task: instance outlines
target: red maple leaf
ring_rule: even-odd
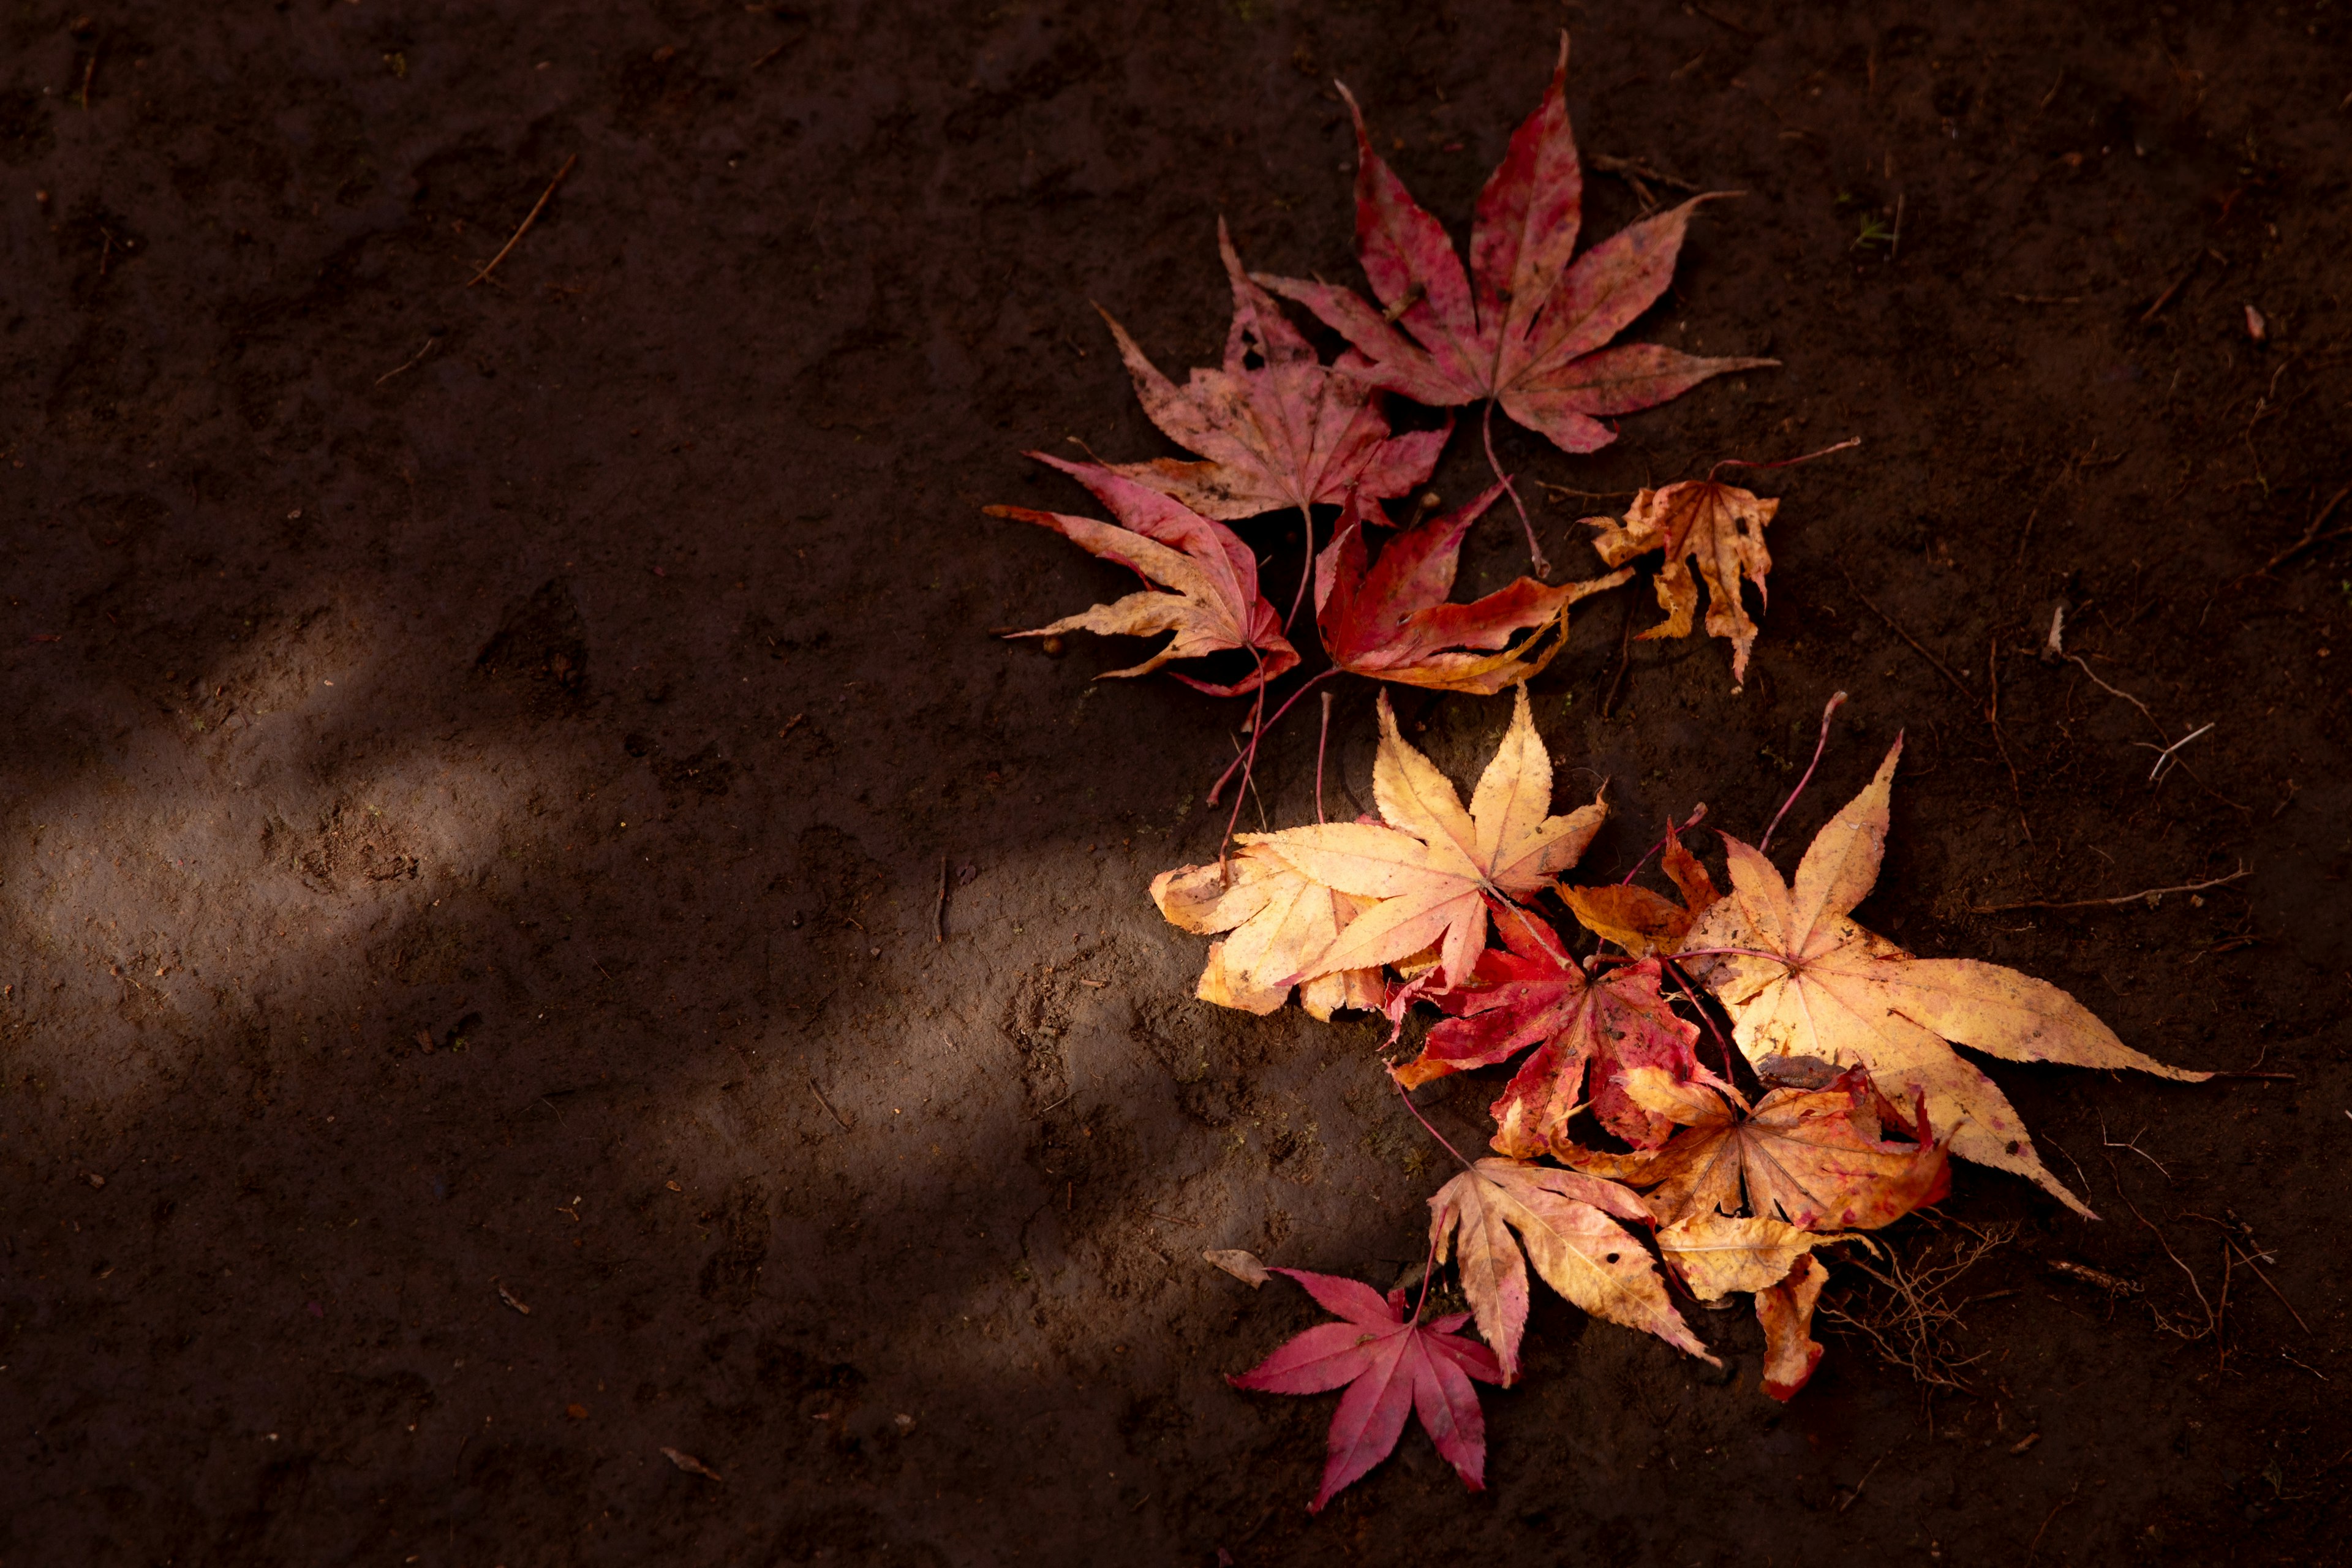
[[[1503,1375],[1492,1350],[1456,1333],[1471,1314],[1452,1314],[1425,1324],[1404,1319],[1402,1289],[1381,1295],[1357,1280],[1289,1268],[1268,1270],[1290,1277],[1343,1321],[1319,1324],[1300,1333],[1248,1373],[1228,1380],[1238,1388],[1296,1394],[1318,1394],[1346,1386],[1328,1437],[1328,1459],[1311,1513],[1389,1456],[1402,1435],[1409,1408],[1471,1490],[1483,1490],[1484,1419],[1471,1380],[1497,1384]]]
[[[1349,340],[1371,363],[1360,373],[1375,384],[1435,407],[1499,402],[1507,415],[1572,453],[1591,452],[1615,438],[1603,418],[1658,405],[1717,374],[1777,364],[1769,359],[1700,357],[1654,344],[1605,345],[1654,303],[1667,287],[1692,212],[1714,192],[1625,228],[1570,264],[1580,219],[1581,172],[1563,99],[1568,40],[1563,33],[1558,64],[1542,104],[1517,130],[1476,202],[1467,275],[1444,228],[1376,153],[1351,94],[1359,147],[1357,238],[1360,262],[1383,310],[1344,288],[1258,274],[1260,284],[1302,303]]]
[[[1179,388],[1153,365],[1118,321],[1103,311],[1147,414],[1164,435],[1204,459],[1191,463],[1170,458],[1110,466],[1113,471],[1168,494],[1203,516],[1230,521],[1279,509],[1342,503],[1351,488],[1375,498],[1403,496],[1428,478],[1453,427],[1391,436],[1374,386],[1349,371],[1369,365],[1353,353],[1343,354],[1337,369],[1321,364],[1307,340],[1284,318],[1278,306],[1244,270],[1221,218],[1218,242],[1234,292],[1234,310],[1220,369],[1193,369],[1188,385]]]
[[[1375,561],[1369,561],[1364,521],[1387,520],[1351,497],[1338,522],[1334,539],[1316,563],[1317,627],[1334,664],[1369,678],[1446,690],[1491,694],[1538,672],[1559,649],[1560,638],[1537,653],[1536,647],[1555,623],[1564,629],[1568,606],[1578,599],[1623,583],[1630,568],[1601,578],[1551,587],[1524,576],[1469,605],[1448,603],[1465,532],[1504,490],[1498,483],[1454,513],[1432,519],[1393,536]],[[1512,647],[1512,638],[1530,630],[1538,635]]]
[[[1035,629],[1006,635],[1036,638],[1076,629],[1111,635],[1174,634],[1150,659],[1104,678],[1147,675],[1170,661],[1237,648],[1252,651],[1257,666],[1236,682],[1217,685],[1171,670],[1175,678],[1212,696],[1232,696],[1250,692],[1298,663],[1298,653],[1281,634],[1281,616],[1259,592],[1256,557],[1232,531],[1165,496],[1097,465],[1075,464],[1034,451],[1029,455],[1079,479],[1119,519],[1124,527],[1090,519],[1005,505],[982,509],[990,515],[1034,522],[1058,531],[1095,555],[1124,565],[1169,591],[1144,590]]]
[[[1532,1045],[1537,1048],[1489,1109],[1498,1126],[1491,1145],[1512,1158],[1531,1159],[1574,1147],[1566,1124],[1583,1105],[1589,1075],[1591,1110],[1608,1131],[1641,1149],[1656,1148],[1674,1131],[1674,1121],[1633,1101],[1619,1081],[1620,1075],[1639,1067],[1661,1068],[1677,1080],[1696,1076],[1697,1026],[1675,1015],[1659,990],[1660,966],[1655,958],[1618,965],[1596,976],[1586,972],[1545,921],[1514,907],[1497,913],[1495,922],[1507,946],[1482,952],[1467,986],[1431,998],[1453,1017],[1430,1030],[1422,1055],[1394,1075],[1408,1089],[1451,1073],[1500,1063]]]

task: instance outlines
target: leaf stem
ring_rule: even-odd
[[[1438,1131],[1412,1101],[1406,1089],[1395,1077],[1392,1068],[1390,1074],[1392,1085],[1407,1108],[1434,1140],[1462,1165],[1465,1171],[1475,1171],[1475,1165]]]
[[[1236,761],[1243,765],[1244,787],[1236,790],[1235,804],[1219,849],[1220,881],[1226,880],[1226,848],[1230,845],[1243,804],[1249,793],[1247,786],[1254,768],[1254,761],[1264,727],[1264,711],[1265,683],[1263,678],[1263,657],[1252,644],[1250,650],[1258,666],[1260,677],[1255,688],[1250,744]],[[1214,792],[1210,798],[1213,805]]]
[[[1325,824],[1324,803],[1324,762],[1334,695],[1327,690],[1321,698],[1322,715],[1321,729],[1319,736],[1317,764],[1316,800],[1318,826]]]
[[[1303,502],[1299,508],[1302,517],[1305,554],[1299,584],[1294,595],[1294,601],[1285,619],[1284,626],[1286,633],[1291,628],[1304,602],[1308,583],[1313,575],[1316,559],[1311,507]]]
[[[1701,1014],[1701,1020],[1709,1035],[1717,1044],[1723,1058],[1725,1082],[1734,1081],[1731,1044],[1717,1027],[1704,1001],[1704,992],[1671,956],[1661,955],[1664,967],[1671,972],[1685,996]]]
[[[1492,415],[1495,400],[1491,397],[1486,401],[1482,420],[1482,436],[1492,470],[1511,498],[1521,520],[1530,551],[1532,569],[1538,580],[1548,579],[1550,567],[1538,544],[1528,513],[1511,479],[1501,469],[1492,440],[1491,432]]]
[[[1755,461],[1733,458],[1718,460],[1709,470],[1709,482],[1713,480],[1715,473],[1727,467],[1763,469],[1779,469],[1795,466],[1862,445],[1861,437],[1854,437],[1819,450],[1791,458],[1776,461]]]
[[[1416,1325],[1420,1322],[1426,1302],[1433,1273],[1437,1234],[1436,1227],[1433,1224],[1425,1255],[1421,1289],[1411,1322]]]
[[[1823,710],[1816,749],[1805,773],[1782,804],[1758,845],[1759,853],[1768,848],[1772,835],[1788,811],[1807,786],[1825,750],[1832,716],[1847,700],[1847,693],[1841,689],[1832,694]]]
[[[1279,721],[1299,697],[1318,682],[1340,671],[1340,666],[1331,666],[1309,678],[1295,689],[1270,719],[1265,719],[1261,723],[1255,715],[1252,729],[1252,744],[1227,767],[1208,793],[1207,803],[1212,808],[1216,805],[1225,785],[1238,768],[1245,772],[1255,755],[1257,739],[1264,730]],[[1263,713],[1263,689],[1261,685],[1258,715]]]

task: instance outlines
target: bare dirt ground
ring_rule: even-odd
[[[0,1564],[1284,1562],[2336,1562],[2352,1447],[2341,1201],[2352,1139],[2345,1002],[2352,510],[2270,571],[2351,477],[2345,277],[2352,17],[2343,5],[430,5],[398,0],[79,7],[11,0],[0,35]],[[1753,1320],[1695,1312],[1733,1376],[1546,1300],[1521,1387],[1489,1395],[1490,1490],[1469,1497],[1416,1431],[1391,1464],[1310,1521],[1328,1402],[1239,1394],[1223,1383],[1316,1314],[1287,1285],[1255,1293],[1197,1260],[1208,1246],[1387,1281],[1421,1258],[1421,1205],[1446,1164],[1384,1085],[1372,1023],[1222,1014],[1190,999],[1203,944],[1162,924],[1143,893],[1151,872],[1213,854],[1221,824],[1199,805],[1243,711],[1165,683],[1089,683],[1133,649],[1082,641],[1059,660],[990,637],[1104,598],[1120,574],[982,504],[1083,505],[1022,447],[1158,455],[1089,300],[1108,305],[1166,366],[1209,362],[1225,329],[1216,216],[1259,268],[1353,279],[1345,78],[1421,199],[1456,223],[1541,87],[1559,26],[1576,34],[1570,100],[1584,149],[1746,194],[1700,223],[1672,293],[1633,336],[1784,362],[1637,417],[1591,459],[1497,429],[1507,467],[1599,496],[1862,435],[1861,451],[1757,481],[1785,499],[1757,673],[1732,696],[1720,643],[1633,643],[1647,602],[1591,601],[1534,695],[1567,791],[1607,776],[1615,816],[1587,864],[1621,874],[1675,808],[1753,836],[1796,775],[1830,690],[1853,694],[1822,777],[1783,832],[1799,844],[1906,732],[1889,868],[1864,917],[1915,950],[2011,963],[2073,990],[2135,1045],[2182,1065],[2292,1074],[2190,1086],[2052,1069],[1991,1068],[2099,1224],[1978,1167],[1895,1246],[1927,1267],[1980,1232],[2011,1238],[1947,1288],[1960,1391],[1928,1389],[1835,1321],[1823,1373],[1785,1409],[1759,1394]],[[1503,728],[1505,700],[1410,697],[1406,723],[1462,777]],[[1314,725],[1269,739],[1258,785],[1270,821],[1312,813]],[[1340,688],[1330,798],[1369,801],[1371,692]],[[1450,1139],[1479,1141],[1491,1082],[1455,1079],[1423,1096]],[[1465,581],[1491,587],[1525,562],[1506,518],[1475,539]],[[2225,876],[2200,900],[1975,914]],[[1581,575],[1589,499],[1540,513],[1547,550]],[[1639,215],[1630,182],[1592,174],[1589,235]],[[489,279],[467,287],[572,158],[562,188]],[[2083,666],[2032,657],[2062,597]],[[1286,586],[1298,553],[1274,519],[1247,531]],[[1457,438],[1436,488],[1466,499],[1485,464]],[[2158,788],[2147,746],[2212,723]],[[1867,1321],[1884,1302],[1848,1272],[1829,1300]]]

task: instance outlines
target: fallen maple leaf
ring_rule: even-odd
[[[1161,872],[1150,885],[1151,899],[1171,923],[1198,934],[1224,934],[1211,949],[1195,993],[1203,1001],[1263,1015],[1275,1012],[1288,999],[1295,977],[1319,957],[1367,902],[1312,880],[1269,849],[1246,845],[1225,861]],[[1386,998],[1385,985],[1376,966],[1316,975],[1299,986],[1301,1004],[1310,1015],[1326,1021],[1338,1007],[1378,1009]]]
[[[1466,981],[1486,939],[1489,904],[1532,894],[1578,859],[1607,814],[1600,801],[1562,816],[1550,816],[1551,768],[1523,686],[1517,690],[1514,720],[1481,777],[1466,813],[1451,781],[1402,736],[1384,691],[1376,704],[1381,736],[1372,773],[1375,796],[1383,824],[1328,824],[1241,837],[1242,843],[1260,845],[1316,883],[1373,902],[1352,920],[1322,953],[1292,978],[1301,980],[1348,970],[1376,968],[1435,946],[1445,988]]]
[[[1991,1079],[1952,1051],[1950,1041],[2007,1059],[2140,1070],[2190,1082],[2211,1075],[2169,1067],[2126,1047],[2090,1011],[2057,987],[2008,968],[1969,960],[1920,959],[1855,924],[1847,915],[1876,882],[1888,826],[1888,799],[1902,745],[1899,736],[1871,783],[1820,831],[1789,885],[1759,849],[1724,835],[1733,889],[1694,925],[1684,949],[1730,1013],[1741,1050],[1752,1060],[1787,1055],[1862,1066],[1888,1089],[1924,1096],[1927,1115],[1948,1131],[1951,1154],[2027,1176],[2085,1216],[2092,1212],[2043,1165],[2012,1108]]]
[[[1194,513],[1166,495],[1095,465],[1073,464],[1040,452],[1032,457],[1079,479],[1120,520],[1121,526],[1085,518],[1007,506],[985,508],[989,515],[1034,522],[1060,532],[1093,554],[1118,563],[1171,591],[1144,590],[1013,637],[1040,637],[1073,630],[1140,637],[1172,631],[1171,639],[1144,664],[1107,673],[1107,678],[1139,677],[1175,660],[1238,647],[1253,651],[1257,667],[1237,682],[1217,685],[1171,670],[1177,679],[1210,695],[1229,696],[1249,692],[1298,663],[1298,654],[1282,635],[1280,616],[1259,593],[1255,556],[1241,540],[1220,523]]]
[[[1441,1263],[1452,1253],[1482,1334],[1495,1349],[1507,1386],[1517,1374],[1517,1353],[1529,1306],[1528,1264],[1558,1293],[1593,1316],[1651,1333],[1702,1359],[1716,1362],[1680,1317],[1640,1239],[1622,1222],[1647,1224],[1648,1213],[1633,1194],[1613,1184],[1580,1173],[1512,1160],[1487,1158],[1452,1180],[1430,1200],[1434,1258]]]
[[[1169,495],[1202,515],[1229,521],[1286,507],[1307,511],[1313,503],[1341,503],[1352,489],[1378,499],[1405,495],[1429,477],[1453,426],[1392,437],[1379,406],[1379,393],[1364,380],[1320,363],[1307,340],[1284,319],[1276,303],[1244,273],[1221,217],[1218,244],[1234,292],[1234,310],[1220,370],[1194,369],[1181,389],[1157,370],[1118,321],[1103,311],[1147,414],[1164,435],[1204,459],[1109,465],[1113,471]],[[1349,354],[1341,366],[1362,365],[1361,357]]]
[[[1671,821],[1663,846],[1662,865],[1685,900],[1679,905],[1662,895],[1629,882],[1591,887],[1563,886],[1557,891],[1580,923],[1605,941],[1614,942],[1637,960],[1654,952],[1671,955],[1679,947],[1692,921],[1720,897],[1704,866],[1682,843]]]
[[[1319,282],[1257,275],[1266,288],[1303,303],[1371,362],[1362,374],[1374,384],[1439,408],[1486,401],[1571,453],[1594,451],[1615,438],[1601,418],[1654,406],[1714,375],[1778,363],[1769,359],[1697,357],[1652,343],[1603,347],[1666,289],[1692,212],[1716,192],[1628,227],[1570,264],[1580,226],[1582,177],[1563,96],[1569,41],[1563,33],[1558,64],[1540,106],[1514,133],[1507,153],[1477,198],[1467,276],[1439,221],[1419,206],[1373,148],[1354,98],[1340,87],[1355,120],[1359,152],[1357,233],[1359,258],[1382,310],[1349,290]]]
[[[1455,512],[1429,520],[1398,534],[1370,562],[1364,521],[1374,517],[1351,495],[1315,569],[1318,629],[1332,661],[1347,670],[1381,680],[1488,696],[1541,671],[1564,643],[1569,605],[1629,580],[1631,568],[1603,577],[1550,587],[1525,576],[1468,605],[1449,603],[1464,535],[1504,490],[1498,483]],[[1538,653],[1546,633],[1557,628],[1559,635]],[[1536,634],[1514,647],[1511,639],[1528,631]]]
[[[1503,1377],[1492,1351],[1455,1332],[1471,1315],[1451,1314],[1424,1325],[1403,1318],[1403,1289],[1391,1290],[1385,1299],[1370,1287],[1350,1279],[1278,1268],[1344,1321],[1309,1327],[1248,1373],[1228,1380],[1241,1389],[1297,1394],[1315,1394],[1347,1386],[1328,1432],[1327,1467],[1309,1512],[1319,1512],[1331,1498],[1389,1456],[1402,1435],[1408,1409],[1413,1410],[1443,1456],[1472,1490],[1483,1490],[1484,1422],[1472,1380],[1497,1384]]]
[[[1706,632],[1731,640],[1735,690],[1740,689],[1758,629],[1741,603],[1741,578],[1753,582],[1763,603],[1771,563],[1762,531],[1776,514],[1780,501],[1759,498],[1747,489],[1710,480],[1692,480],[1637,492],[1622,525],[1606,517],[1584,520],[1602,531],[1591,542],[1606,564],[1616,566],[1650,550],[1664,550],[1664,561],[1653,584],[1667,620],[1638,635],[1641,639],[1685,637],[1691,632],[1698,592],[1689,564],[1695,561],[1707,589]]]
[[[1761,1380],[1762,1392],[1786,1403],[1805,1385],[1822,1360],[1825,1347],[1810,1338],[1810,1326],[1818,1299],[1826,1279],[1826,1268],[1818,1258],[1807,1256],[1792,1265],[1789,1277],[1779,1284],[1755,1293],[1755,1308],[1766,1337],[1767,1347]]]
[[[1850,1068],[1824,1089],[1774,1089],[1750,1108],[1730,1085],[1643,1065],[1623,1074],[1622,1089],[1638,1107],[1685,1127],[1663,1149],[1623,1156],[1602,1154],[1561,1141],[1550,1152],[1578,1168],[1652,1191],[1648,1202],[1661,1225],[1741,1210],[1805,1227],[1876,1228],[1942,1196],[1949,1186],[1946,1148],[1931,1137],[1923,1103],[1907,1129],[1914,1142],[1883,1140],[1882,1119],[1904,1125],[1900,1111],[1880,1095],[1864,1068]]]
[[[1767,1347],[1761,1386],[1769,1395],[1785,1402],[1802,1387],[1819,1364],[1824,1348],[1810,1339],[1810,1320],[1826,1276],[1826,1266],[1811,1254],[1813,1247],[1854,1238],[1809,1232],[1774,1218],[1692,1215],[1658,1232],[1660,1252],[1701,1301],[1712,1301],[1734,1290],[1753,1291],[1755,1309],[1766,1334]]]
[[[1513,1158],[1532,1159],[1574,1143],[1566,1128],[1570,1118],[1585,1107],[1584,1088],[1590,1072],[1591,1110],[1605,1129],[1640,1148],[1664,1142],[1675,1123],[1634,1103],[1617,1081],[1620,1074],[1639,1065],[1661,1068],[1678,1078],[1694,1072],[1697,1027],[1674,1013],[1659,990],[1660,965],[1653,959],[1587,973],[1547,923],[1523,910],[1510,910],[1495,920],[1507,946],[1482,953],[1467,984],[1433,999],[1441,1009],[1455,1016],[1430,1030],[1420,1057],[1396,1069],[1395,1078],[1409,1089],[1449,1073],[1496,1065],[1533,1045],[1537,1048],[1489,1108],[1497,1124],[1492,1147]]]

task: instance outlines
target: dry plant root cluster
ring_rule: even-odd
[[[1706,585],[1706,630],[1728,642],[1736,689],[1759,630],[1740,602],[1743,580],[1762,595],[1770,563],[1762,537],[1780,503],[1706,477],[1640,492],[1622,518],[1588,519],[1610,575],[1556,585],[1528,527],[1534,574],[1466,605],[1451,597],[1463,538],[1515,485],[1497,465],[1486,492],[1443,515],[1423,487],[1454,426],[1397,434],[1383,399],[1503,415],[1578,454],[1614,439],[1608,419],[1667,402],[1713,376],[1772,364],[1612,341],[1663,294],[1700,196],[1576,253],[1582,179],[1564,103],[1566,38],[1548,90],[1477,199],[1466,272],[1444,232],[1376,154],[1358,110],[1358,253],[1373,300],[1332,285],[1247,273],[1221,223],[1217,238],[1235,302],[1222,365],[1174,384],[1105,315],[1147,414],[1195,459],[1082,464],[1035,455],[1080,483],[1114,520],[1002,507],[1140,575],[1139,591],[1020,635],[1168,635],[1126,678],[1216,656],[1172,675],[1208,695],[1253,700],[1244,775],[1267,722],[1266,694],[1302,663],[1289,633],[1310,583],[1325,668],[1297,680],[1275,719],[1314,683],[1339,675],[1513,700],[1513,718],[1469,796],[1404,738],[1381,691],[1372,816],[1233,835],[1214,862],[1162,871],[1149,891],[1171,924],[1211,938],[1196,995],[1247,1012],[1381,1010],[1399,1040],[1410,1008],[1436,1010],[1417,1057],[1386,1066],[1400,1095],[1450,1073],[1518,1064],[1493,1104],[1492,1155],[1470,1160],[1430,1198],[1429,1260],[1415,1297],[1222,1251],[1210,1260],[1255,1284],[1283,1273],[1333,1314],[1232,1381],[1240,1388],[1305,1395],[1340,1389],[1317,1510],[1391,1452],[1412,1414],[1471,1489],[1482,1487],[1486,1439],[1476,1385],[1515,1383],[1535,1279],[1589,1313],[1714,1362],[1682,1308],[1747,1294],[1766,1337],[1762,1391],[1785,1401],[1805,1385],[1823,1353],[1810,1330],[1834,1250],[1881,1284],[1893,1268],[1868,1235],[1944,1196],[1955,1157],[2024,1176],[2077,1212],[2091,1212],[2047,1167],[1998,1086],[1958,1052],[2199,1079],[2132,1050],[2076,1000],[2040,980],[1989,963],[1916,957],[1850,919],[1880,874],[1901,739],[1785,879],[1764,848],[1722,832],[1726,888],[1683,840],[1703,806],[1654,849],[1671,889],[1569,880],[1608,813],[1601,798],[1555,814],[1553,764],[1533,721],[1525,684],[1559,651],[1575,602],[1628,582],[1640,557],[1660,555],[1653,586],[1666,618],[1643,637],[1687,637]],[[1261,587],[1258,556],[1228,522],[1296,511],[1308,555],[1286,614]],[[1276,300],[1298,302],[1351,345],[1328,364]],[[1468,1312],[1426,1317],[1431,1276],[1450,1263]],[[1315,507],[1339,509],[1319,550]]]

